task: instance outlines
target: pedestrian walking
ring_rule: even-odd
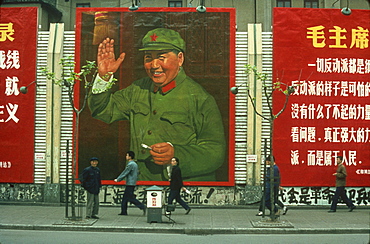
[[[128,151],[126,155],[127,165],[123,172],[115,179],[114,180],[115,182],[119,182],[126,178],[126,186],[125,190],[121,204],[121,211],[119,215],[127,215],[127,208],[128,202],[130,202],[143,211],[143,215],[145,215],[146,211],[146,206],[138,200],[136,198],[134,194],[134,189],[135,191],[136,184],[138,177],[139,172],[137,163],[134,161],[135,157],[135,153],[132,151]]]
[[[100,170],[97,166],[99,162],[98,158],[94,157],[93,156],[90,160],[90,166],[84,169],[82,173],[79,178],[83,188],[86,190],[87,197],[86,214],[86,218],[90,218],[99,219],[97,215],[99,211],[99,194],[101,185],[101,181]]]
[[[171,176],[169,180],[170,182],[170,192],[168,198],[168,204],[171,205],[175,199],[177,203],[178,203],[186,210],[185,214],[190,214],[188,213],[192,210],[191,209],[186,202],[181,199],[180,192],[181,190],[186,191],[186,188],[184,187],[181,172],[181,170],[179,166],[179,159],[175,157],[174,156],[171,160],[172,169],[171,174]],[[170,213],[165,213],[168,214]]]
[[[335,173],[332,175],[336,176],[336,189],[335,194],[333,197],[331,207],[329,211],[327,212],[332,213],[336,212],[337,205],[339,198],[340,197],[346,204],[349,209],[349,212],[352,212],[356,207],[348,197],[347,197],[345,189],[346,181],[347,174],[346,169],[343,163],[343,157],[341,156],[337,156],[336,160],[337,166],[338,164],[337,169]]]
[[[286,215],[287,211],[288,211],[288,207],[284,205],[284,204],[278,197],[277,202],[278,206],[283,210],[283,213],[281,214]],[[279,185],[279,189],[282,193],[284,189],[284,188],[280,186]],[[281,175],[280,176],[281,178]]]
[[[271,169],[266,170],[265,175],[264,183],[265,185],[265,191],[260,203],[259,212],[256,216],[262,216],[263,214],[263,208],[262,204],[264,200],[265,206],[266,208],[270,210],[270,214],[271,212],[271,191],[272,189],[274,192],[274,196],[273,203],[275,215],[278,216],[280,215],[280,209],[276,206],[278,203],[278,195],[280,184],[280,172],[278,167],[275,162],[275,157],[270,155],[265,159],[265,163],[271,167],[273,167],[273,174],[271,177]],[[273,178],[273,185],[271,190],[271,188],[270,180],[272,176]],[[285,212],[286,214],[287,209],[287,207]]]
[[[284,203],[278,198],[277,197],[277,201],[276,203],[283,211],[282,210],[282,215],[286,215],[287,211],[288,211],[288,207],[284,205]],[[262,216],[263,214],[263,208],[264,196],[262,196],[259,207],[259,212],[255,215],[258,216]],[[279,185],[279,190],[282,191],[284,190],[284,188],[280,186]]]

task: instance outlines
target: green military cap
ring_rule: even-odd
[[[139,51],[152,50],[160,50],[175,49],[180,51],[183,52],[185,51],[185,42],[181,37],[179,33],[173,30],[164,28],[158,28],[150,31],[143,37],[142,42],[143,48],[139,49]]]

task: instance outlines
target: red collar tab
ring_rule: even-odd
[[[155,93],[159,91],[161,91],[162,94],[164,94],[176,87],[176,81],[174,80],[172,81],[165,86],[164,87],[160,87],[154,86],[153,91]]]
[[[176,87],[176,81],[174,80],[172,81],[161,89],[162,91],[162,93],[166,93]]]

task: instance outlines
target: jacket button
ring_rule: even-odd
[[[157,113],[157,111],[155,109],[153,112],[153,115],[156,115]]]
[[[152,131],[150,130],[148,130],[148,135],[151,135],[152,133]]]
[[[143,148],[141,151],[142,154],[145,154],[146,152],[145,148],[144,150]]]

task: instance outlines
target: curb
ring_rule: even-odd
[[[119,232],[142,233],[152,233],[175,234],[200,235],[241,234],[368,234],[370,230],[369,228],[322,228],[318,229],[306,228],[232,228],[182,228],[161,226],[160,228],[156,227],[118,227],[86,226],[78,226],[38,225],[26,225],[18,224],[20,225],[8,224],[0,224],[0,229],[34,230],[59,231],[77,231],[110,232]]]

